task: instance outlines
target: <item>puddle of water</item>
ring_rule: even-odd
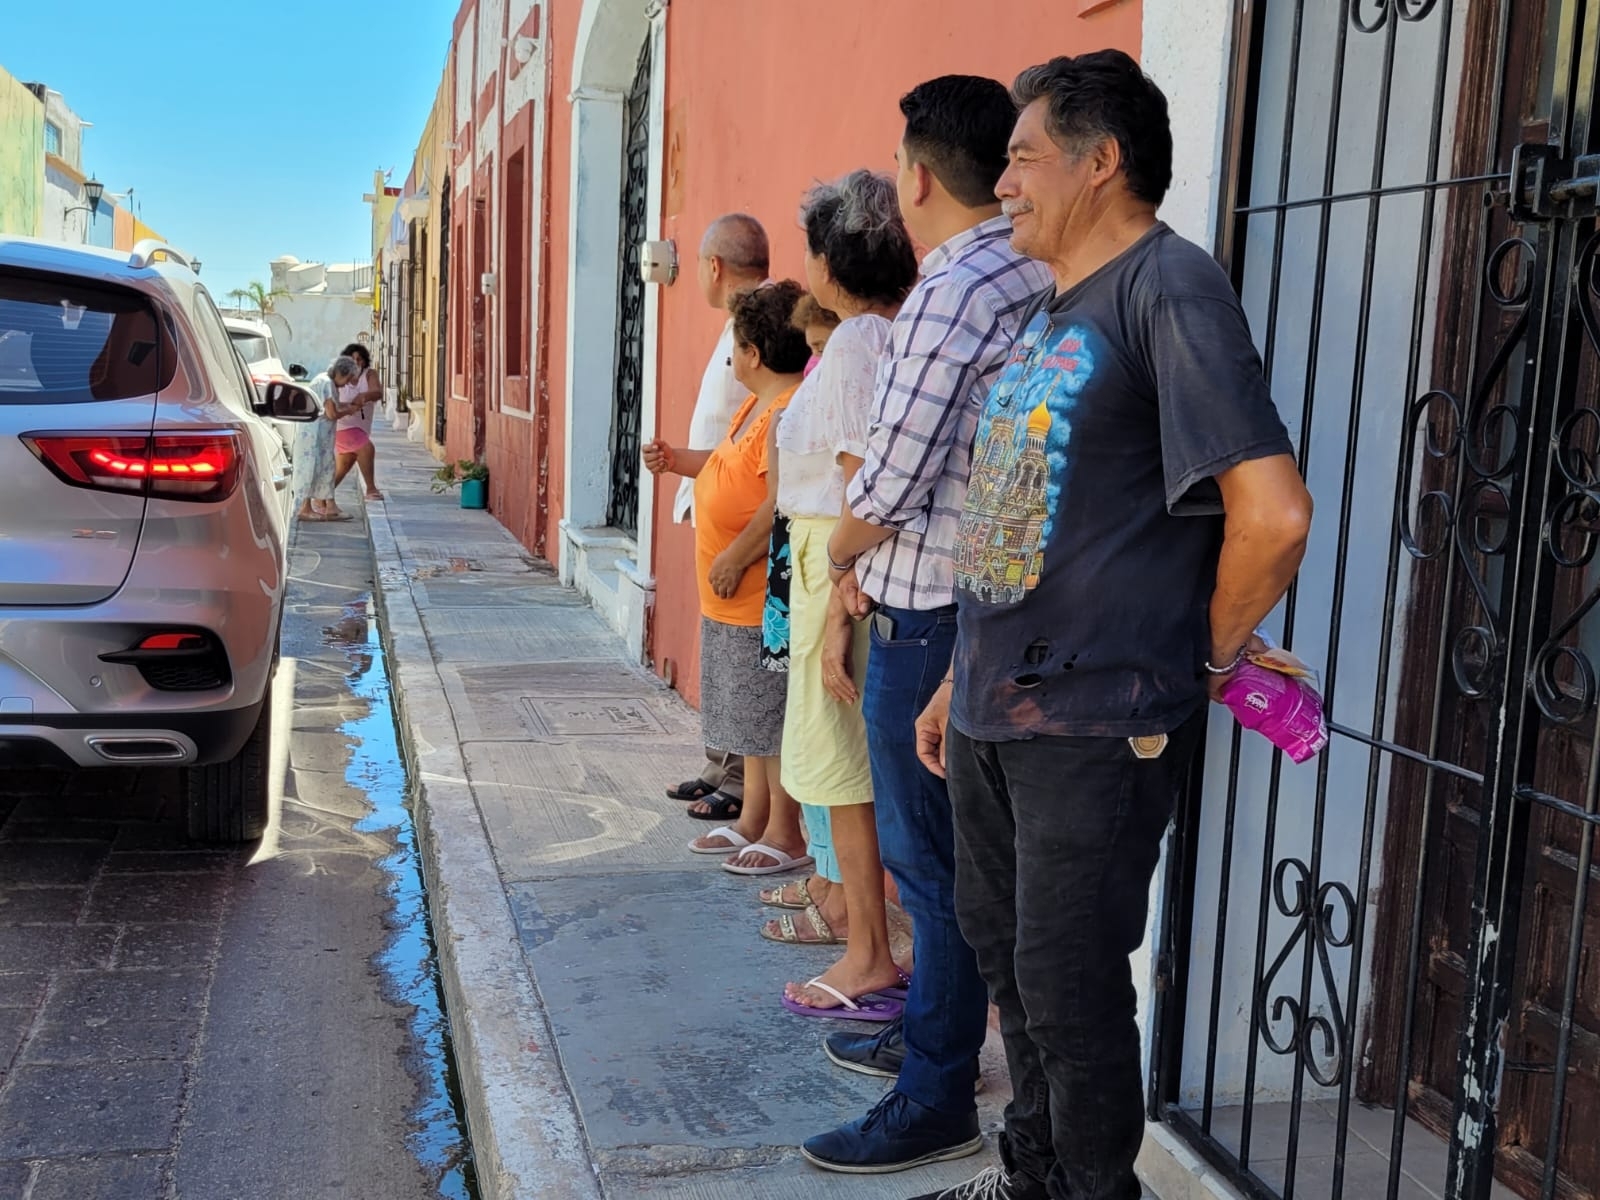
[[[325,630],[326,642],[343,646],[350,660],[349,681],[353,695],[368,701],[366,714],[341,726],[353,750],[346,781],[366,794],[374,810],[354,827],[358,832],[388,834],[398,847],[378,864],[391,878],[386,891],[394,907],[390,917],[391,940],[377,960],[395,1000],[412,1006],[411,1031],[419,1048],[416,1066],[423,1092],[409,1149],[436,1179],[443,1200],[480,1200],[439,978],[403,759],[400,751],[385,658],[367,596],[348,605],[343,619]]]

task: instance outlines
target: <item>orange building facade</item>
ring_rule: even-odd
[[[1134,971],[1151,1075],[1152,1124],[1141,1157],[1152,1190],[1174,1196],[1218,1179],[1267,1198],[1401,1176],[1432,1195],[1598,1196],[1593,1114],[1600,1110],[1600,888],[1593,886],[1600,631],[1588,512],[1600,347],[1591,300],[1600,257],[1586,185],[1600,141],[1592,0],[1376,0],[1324,6],[1239,0],[545,0],[468,0],[455,24],[450,203],[448,454],[487,458],[494,515],[591,598],[635,655],[697,702],[697,617],[690,529],[670,523],[672,486],[638,476],[638,442],[685,437],[699,378],[723,317],[705,307],[694,281],[699,234],[715,214],[744,209],[768,225],[777,276],[801,274],[796,205],[808,183],[863,165],[888,169],[899,130],[896,98],[919,80],[954,71],[1001,77],[1052,55],[1111,46],[1134,52],[1170,101],[1174,180],[1159,215],[1180,234],[1215,251],[1240,294],[1317,509],[1294,603],[1264,622],[1273,639],[1325,671],[1331,743],[1314,765],[1297,767],[1214,706],[1203,759],[1181,802]],[[635,244],[675,242],[681,274],[669,287],[638,284]],[[1021,558],[987,582],[999,594],[1033,568]]]
[[[698,242],[706,224],[723,211],[749,211],[769,228],[775,277],[803,277],[797,204],[809,184],[861,166],[890,170],[901,127],[897,99],[919,81],[950,72],[985,74],[1004,80],[1048,55],[1112,46],[1139,52],[1141,0],[1016,0],[984,10],[964,0],[819,0],[803,5],[637,0],[466,0],[456,16],[451,54],[454,82],[452,170],[447,185],[449,317],[445,327],[444,454],[488,462],[491,511],[516,537],[588,595],[638,657],[696,702],[698,617],[691,528],[671,522],[672,483],[655,484],[637,465],[641,440],[685,437],[702,371],[724,318],[706,306],[695,282]],[[646,239],[674,242],[680,273],[668,287],[640,283],[635,246]]]

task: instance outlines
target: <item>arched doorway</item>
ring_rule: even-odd
[[[639,477],[639,447],[655,430],[658,292],[637,281],[637,243],[660,236],[665,9],[660,0],[584,0],[577,37],[572,86],[572,160],[569,248],[564,508],[559,556],[562,575],[586,594],[641,659],[644,652],[646,616],[654,588],[650,572],[653,514],[652,491]]]

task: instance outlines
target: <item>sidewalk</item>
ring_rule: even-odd
[[[836,950],[778,945],[761,939],[757,889],[774,881],[736,878],[684,848],[704,827],[663,796],[665,783],[694,775],[701,763],[697,715],[657,679],[620,657],[620,643],[594,612],[484,512],[461,510],[455,494],[431,494],[432,457],[397,433],[377,430],[379,480],[389,500],[368,507],[384,635],[412,779],[450,1018],[485,1200],[643,1196],[704,1200],[783,1200],[811,1196],[899,1200],[966,1178],[993,1158],[977,1157],[894,1176],[840,1176],[817,1171],[799,1158],[798,1143],[868,1109],[885,1090],[882,1082],[829,1065],[819,1039],[845,1023],[794,1017],[778,1005],[782,983],[824,970]],[[993,1133],[1008,1094],[994,1036],[984,1059],[983,1127]]]

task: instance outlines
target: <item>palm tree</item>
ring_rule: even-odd
[[[227,293],[228,298],[241,303],[248,302],[255,307],[263,316],[273,312],[273,302],[276,297],[288,294],[281,290],[268,288],[258,280],[252,280],[246,287],[234,289]]]

